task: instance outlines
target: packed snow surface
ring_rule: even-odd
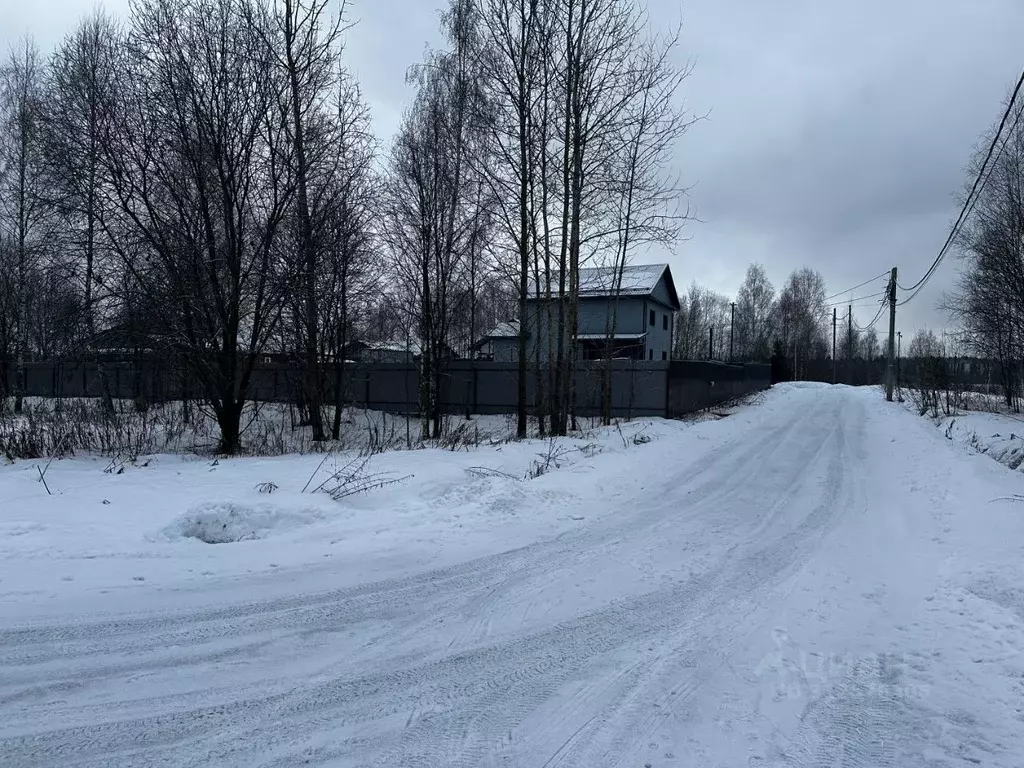
[[[556,442],[535,441],[463,451],[403,451],[374,456],[355,479],[343,475],[352,458],[295,457],[206,460],[161,456],[105,474],[106,460],[55,461],[46,472],[47,494],[34,462],[0,467],[0,766],[382,766],[551,767],[1020,766],[1024,760],[1024,508],[1022,475],[972,451],[871,389],[785,385],[726,417],[698,422],[636,422]],[[338,499],[309,491],[340,471],[334,481],[374,486]]]

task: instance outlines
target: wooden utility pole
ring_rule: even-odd
[[[836,307],[833,307],[833,320],[832,324],[833,328],[833,341],[832,350],[833,370],[832,383],[835,384],[837,379],[836,372],[836,339],[837,317],[837,311]]]
[[[734,337],[735,302],[731,302],[730,336],[729,351],[729,362],[733,363]]]
[[[888,355],[886,373],[886,400],[891,402],[893,398],[894,375],[895,369],[895,324],[896,300],[897,267],[892,267],[888,291],[888,296],[890,316],[888,343]]]
[[[713,360],[713,326],[709,328],[709,336],[708,361]]]

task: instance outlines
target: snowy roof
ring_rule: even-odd
[[[405,353],[407,352],[418,356],[420,352],[420,346],[418,341],[404,342],[406,341],[380,341],[378,342],[365,342],[365,349],[372,351],[385,352]]]
[[[496,339],[504,339],[517,338],[519,333],[519,323],[516,321],[509,321],[500,323],[477,340],[474,344],[474,348],[478,348],[490,341]]]
[[[519,323],[515,321],[501,322],[486,334],[485,338],[513,338],[518,337],[519,331]]]
[[[668,263],[627,265],[622,267],[619,288],[616,293],[616,283],[620,273],[616,267],[584,267],[579,270],[579,294],[581,298],[620,296],[648,296],[654,292],[663,275],[667,277],[670,295],[675,299],[676,293]],[[536,281],[531,284],[529,299],[537,296]],[[557,291],[557,275],[554,287]]]

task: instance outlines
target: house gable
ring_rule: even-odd
[[[652,299],[662,305],[669,308],[672,312],[678,312],[681,307],[679,299],[669,267],[666,264],[664,270],[658,280],[651,294]]]

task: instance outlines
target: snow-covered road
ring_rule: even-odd
[[[571,474],[580,487],[577,525],[468,558],[439,557],[437,567],[397,568],[393,578],[352,578],[360,562],[312,561],[305,567],[269,569],[196,583],[92,593],[19,611],[7,606],[0,632],[0,766],[57,766],[574,766],[1018,766],[1024,759],[1024,506],[998,499],[1020,492],[1021,478],[985,458],[968,456],[922,421],[865,390],[788,386],[737,416],[703,426],[707,449],[670,437],[635,449],[629,461]],[[605,512],[592,492],[600,470]]]

